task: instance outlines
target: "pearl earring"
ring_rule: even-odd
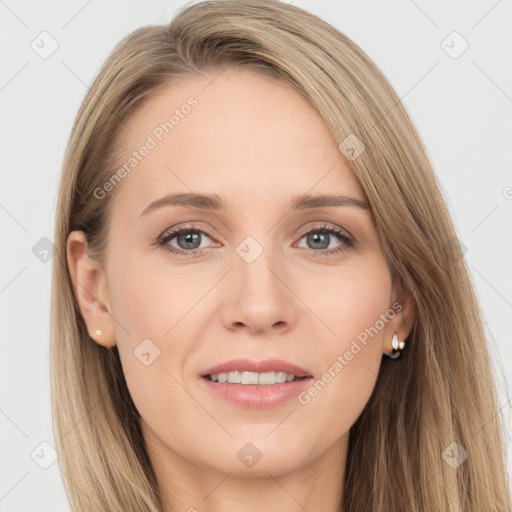
[[[395,359],[399,357],[401,352],[400,352],[405,346],[405,341],[400,341],[398,338],[397,334],[395,333],[393,337],[392,344],[392,346],[393,350],[391,354],[384,354],[386,355],[392,359]]]
[[[96,328],[95,333],[97,336],[101,336],[103,334],[101,329],[97,329]]]

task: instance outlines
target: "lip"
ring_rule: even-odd
[[[312,373],[307,370],[283,360],[274,358],[261,361],[257,361],[248,359],[241,359],[231,360],[214,366],[206,370],[200,374],[200,377],[204,377],[207,375],[232,372],[233,371],[245,371],[261,373],[270,372],[283,371],[290,374],[293,374],[297,377],[312,377]],[[269,386],[280,386],[278,384]]]
[[[313,382],[313,375],[307,370],[284,360],[275,358],[262,361],[246,359],[238,359],[225,362],[214,366],[201,373],[199,380],[201,386],[215,395],[242,407],[255,408],[266,408],[278,405],[297,396],[302,391]],[[246,371],[260,373],[282,371],[292,374],[301,379],[289,382],[266,385],[250,385],[221,383],[209,380],[205,377],[212,374],[227,373],[232,371]]]
[[[200,385],[205,387],[205,389],[217,396],[235,404],[244,407],[258,409],[273,407],[278,405],[295,397],[313,382],[313,377],[308,377],[303,379],[290,382],[268,385],[251,385],[220,383],[209,380],[205,378],[199,378]]]

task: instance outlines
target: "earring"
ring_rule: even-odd
[[[93,335],[90,335],[90,336],[93,340],[97,342],[97,337],[104,335],[101,329],[96,329]]]
[[[393,350],[391,354],[384,354],[386,355],[392,359],[396,359],[400,356],[400,352],[405,346],[405,341],[400,341],[398,338],[397,334],[395,333],[393,337],[392,344]]]

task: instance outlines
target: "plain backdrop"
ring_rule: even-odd
[[[48,2],[0,0],[0,173],[0,224],[1,228],[0,319],[1,339],[0,380],[0,512],[69,511],[57,462],[53,462],[49,376],[49,329],[51,257],[57,191],[65,147],[72,124],[89,84],[116,43],[128,33],[145,24],[167,23],[184,1],[59,1]],[[293,4],[315,13],[349,36],[370,56],[389,78],[417,127],[438,176],[458,232],[485,317],[494,363],[499,380],[500,410],[510,436],[511,405],[508,391],[512,378],[512,256],[512,30],[512,0],[453,1],[399,0],[395,1],[319,0],[295,0]]]

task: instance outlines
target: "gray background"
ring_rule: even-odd
[[[48,2],[0,0],[0,144],[0,222],[1,230],[0,319],[1,339],[0,380],[0,511],[69,511],[57,463],[53,463],[49,375],[49,321],[51,253],[44,253],[52,238],[58,181],[66,142],[75,116],[89,84],[114,45],[129,32],[143,25],[167,22],[183,1],[74,1]],[[512,1],[416,1],[296,0],[292,3],[315,13],[345,33],[366,51],[391,81],[419,130],[441,184],[458,232],[486,320],[494,362],[499,379],[500,409],[510,434],[511,405],[507,388],[512,379],[512,276],[510,269],[512,250],[512,65]],[[55,52],[44,59],[39,53],[51,49],[52,38],[59,44]],[[470,46],[460,55],[465,39]]]

